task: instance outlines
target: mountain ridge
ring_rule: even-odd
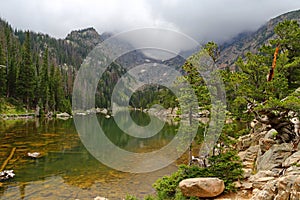
[[[244,56],[246,52],[251,52],[256,53],[263,44],[267,44],[269,40],[273,39],[275,38],[274,27],[280,22],[286,20],[296,20],[300,23],[300,9],[298,10],[292,11],[285,13],[273,18],[263,25],[257,30],[253,32],[245,32],[241,33],[236,36],[230,41],[226,42],[220,46],[221,51],[220,52],[220,57],[218,62],[219,68],[224,68],[228,67],[234,70],[235,66],[234,63],[239,56]]]

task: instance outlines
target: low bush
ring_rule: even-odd
[[[156,190],[159,199],[183,199],[180,191],[178,188],[179,182],[183,180],[188,178],[205,177],[215,177],[219,178],[224,181],[225,185],[225,192],[231,192],[236,191],[234,184],[234,182],[243,177],[242,163],[241,162],[235,151],[230,150],[225,153],[220,154],[216,156],[209,157],[210,166],[206,168],[201,168],[197,166],[193,165],[192,166],[182,165],[179,167],[178,171],[169,176],[165,176],[157,180],[153,185]]]

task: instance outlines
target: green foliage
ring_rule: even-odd
[[[15,114],[22,114],[26,113],[27,110],[24,109],[23,104],[23,103],[13,98],[0,98],[0,114],[6,114],[10,115]]]
[[[247,53],[245,59],[239,58],[236,64],[240,70],[235,72],[223,71],[222,75],[226,88],[227,102],[229,111],[239,118],[245,118],[245,112],[247,103],[246,99],[258,102],[264,102],[264,106],[261,104],[259,109],[273,109],[280,108],[280,110],[288,109],[295,111],[299,110],[298,104],[299,98],[295,97],[290,97],[283,101],[280,100],[287,97],[289,93],[290,93],[300,86],[300,55],[299,51],[300,45],[300,31],[299,24],[295,21],[285,21],[278,24],[275,28],[275,33],[279,36],[275,39],[270,41],[270,45],[264,45],[259,49],[259,53],[255,54],[251,53]],[[273,61],[273,55],[277,44],[281,50],[278,55],[273,79],[269,83],[266,79]]]
[[[177,103],[176,97],[171,90],[163,86],[153,84],[145,86],[142,90],[139,90],[135,92],[134,92],[130,99],[130,104],[132,107],[139,108],[151,108],[153,105],[158,104],[162,106],[167,109],[168,108],[173,108],[178,106],[178,101]]]
[[[286,116],[288,113],[288,111],[293,111],[299,114],[300,108],[300,100],[299,96],[296,96],[292,94],[292,95],[287,96],[284,100],[280,100],[275,98],[269,98],[267,102],[265,104],[261,104],[259,105],[254,109],[257,111],[265,111],[263,112],[269,111],[271,112],[275,115],[280,115],[280,112],[286,112]]]
[[[178,190],[179,182],[183,180],[188,178],[203,177],[217,177],[223,180],[225,184],[225,192],[234,191],[236,190],[233,183],[238,179],[242,178],[242,165],[235,151],[227,151],[226,153],[218,154],[220,155],[210,157],[209,160],[212,165],[206,168],[201,168],[197,166],[192,165],[192,166],[181,165],[178,170],[178,171],[169,176],[165,176],[157,180],[153,185],[156,190],[159,199],[170,199],[179,198],[181,195]]]
[[[211,41],[209,42],[206,44],[205,44],[204,48],[208,53],[209,55],[213,60],[215,64],[220,55],[220,50],[218,46],[215,42]]]

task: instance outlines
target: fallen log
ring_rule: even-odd
[[[5,160],[0,169],[0,171],[3,171],[8,163],[9,161],[10,160],[11,160],[16,150],[16,147],[14,147],[11,151],[11,152],[7,159]]]

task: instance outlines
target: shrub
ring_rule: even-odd
[[[165,176],[157,180],[153,185],[156,190],[159,199],[180,199],[182,195],[178,189],[179,182],[183,180],[188,178],[205,177],[215,177],[219,178],[223,180],[225,185],[225,192],[237,191],[234,186],[234,182],[241,178],[243,173],[242,164],[237,155],[235,151],[231,150],[227,152],[216,156],[212,156],[209,160],[212,166],[205,168],[201,168],[195,165],[189,166],[183,165],[179,166],[178,171],[169,176]]]

